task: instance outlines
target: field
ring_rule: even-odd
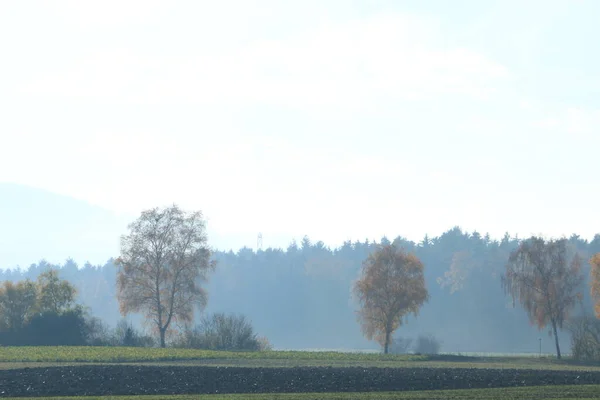
[[[438,398],[462,399],[473,398],[600,398],[600,381],[600,365],[576,365],[568,360],[560,361],[550,358],[516,357],[404,356],[357,353],[273,351],[265,352],[221,352],[181,349],[117,348],[106,347],[0,347],[0,397],[87,396],[130,395],[175,395],[182,399],[182,395],[205,394],[210,399],[225,398],[232,399],[253,398],[258,399],[334,399],[367,398],[377,399]]]
[[[109,347],[0,347],[0,368],[6,368],[59,365],[104,364],[111,363],[143,365],[147,364],[199,366],[290,367],[299,367],[318,366],[341,367],[355,366],[388,368],[409,367],[445,368],[452,367],[470,368],[572,370],[600,371],[600,365],[579,365],[568,360],[559,361],[552,357],[481,357],[450,355],[427,356],[423,355],[385,355],[377,353],[359,353],[292,351],[240,352],[227,352],[187,349],[177,349]]]
[[[284,351],[252,352],[225,352],[193,349],[108,347],[8,347],[0,349],[0,362],[92,362],[107,363],[132,362],[183,361],[214,360],[260,360],[264,359],[283,360],[306,360],[347,361],[351,360],[358,361],[380,361],[384,360],[397,361],[410,361],[427,360],[428,356],[398,355],[385,356],[380,354],[366,353],[316,352]]]
[[[436,400],[476,400],[480,399],[485,400],[521,399],[526,400],[549,399],[563,400],[580,399],[598,399],[598,387],[586,385],[578,386],[564,386],[542,387],[489,389],[480,390],[478,389],[446,391],[394,392],[372,393],[367,392],[359,393],[313,393],[291,394],[254,394],[232,395],[179,395],[169,396],[168,400],[285,400],[312,400],[316,399],[331,400],[356,400],[360,399],[371,400],[423,400],[427,399]],[[117,396],[108,398],[115,400],[157,400],[164,399],[164,396]],[[106,399],[107,397],[49,397],[45,399],[58,400],[73,400],[77,399],[94,400]],[[32,399],[39,400],[41,398],[22,398],[22,400]]]

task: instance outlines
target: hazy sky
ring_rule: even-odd
[[[304,235],[336,246],[344,240],[402,235],[417,241],[426,233],[437,235],[455,225],[499,236],[508,231],[523,236],[538,232],[552,236],[576,232],[587,238],[600,231],[598,170],[600,165],[600,58],[598,51],[600,1],[583,1],[399,1],[305,1],[39,1],[0,1],[0,181],[21,183],[82,199],[117,212],[137,215],[142,209],[176,202],[186,208],[203,210],[222,247],[255,246],[257,232],[264,232],[264,245],[286,246],[290,239]]]

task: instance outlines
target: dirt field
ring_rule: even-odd
[[[548,385],[569,385],[600,384],[600,372],[588,371],[565,371],[510,369],[454,368],[369,368],[351,367],[345,368],[325,367],[269,368],[164,366],[94,365],[90,366],[8,369],[0,371],[0,397],[137,395],[257,393],[342,392],[374,392],[531,386]]]

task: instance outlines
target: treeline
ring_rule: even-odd
[[[245,248],[240,251],[216,254],[219,266],[208,286],[211,296],[209,307],[218,307],[223,310],[237,309],[250,316],[277,347],[292,348],[374,348],[364,338],[357,323],[356,315],[357,305],[351,297],[351,286],[359,277],[362,263],[378,246],[391,242],[385,238],[377,242],[347,242],[337,249],[329,249],[321,242],[313,243],[307,237],[298,244],[293,243],[285,250],[268,249],[257,253]],[[518,247],[521,239],[507,235],[498,240],[473,232],[465,232],[458,228],[454,228],[437,237],[427,237],[417,243],[399,237],[391,241],[396,245],[413,253],[425,264],[424,275],[430,299],[422,308],[418,318],[412,318],[397,331],[399,335],[415,339],[422,334],[430,334],[442,340],[442,350],[448,352],[538,352],[540,336],[544,352],[553,353],[553,343],[546,330],[540,331],[530,323],[524,310],[507,296],[500,284],[511,252]],[[589,242],[577,236],[569,237],[569,247],[585,260],[600,250],[600,234]],[[582,265],[585,281],[582,287],[583,298],[575,313],[590,312],[592,307],[589,291],[589,264]],[[570,343],[569,332],[561,334],[561,346],[568,348]]]
[[[59,270],[51,268],[39,275],[36,281],[27,278],[18,282],[4,281],[0,286],[0,345],[5,346],[107,346],[152,347],[157,345],[156,338],[142,331],[123,318],[113,328],[91,314],[89,308],[76,303],[77,291],[73,284],[59,277]],[[220,350],[251,350],[258,351],[271,348],[267,339],[257,336],[251,323],[244,316],[236,315],[215,314],[210,317],[206,316],[193,328],[183,330],[172,338],[171,345],[175,347]]]
[[[89,342],[89,332],[84,309],[74,303],[75,289],[67,282],[59,279],[57,271],[49,270],[39,275],[35,282],[28,279],[14,283],[6,280],[0,288],[0,344],[7,345],[81,345]]]
[[[363,261],[381,244],[388,244],[390,240],[347,242],[335,250],[305,237],[298,243],[291,243],[287,249],[268,249],[256,251],[244,248],[236,252],[217,251],[211,255],[218,267],[202,285],[208,294],[207,314],[242,315],[277,348],[377,348],[363,337],[356,316],[357,305],[351,294],[352,284],[358,279]],[[500,281],[509,256],[519,245],[519,239],[508,235],[496,240],[476,232],[465,232],[458,228],[453,228],[437,237],[426,237],[417,243],[399,237],[390,241],[397,246],[415,254],[425,266],[424,275],[430,299],[422,308],[418,318],[399,328],[398,335],[408,339],[431,334],[441,341],[443,352],[538,352],[539,338],[549,338],[546,331],[541,332],[529,323],[526,313],[504,293]],[[43,261],[24,270],[10,269],[2,272],[0,279],[16,282],[29,278],[33,280],[51,268],[58,268],[60,277],[69,281],[78,290],[78,301],[88,307],[88,312],[114,328],[121,319],[116,291],[117,268],[113,259],[102,266],[86,264],[80,267],[71,259],[62,265],[52,265]],[[573,234],[568,241],[570,248],[586,260],[600,251],[600,234],[589,242]],[[576,313],[592,313],[593,307],[589,292],[589,265],[584,262],[582,272],[585,279],[581,304],[576,307]],[[137,330],[150,329],[139,315],[127,317]],[[561,332],[561,346],[568,348],[570,344],[569,332]],[[543,352],[553,353],[553,341],[543,339]]]
[[[49,346],[74,346],[97,345],[128,346],[152,346],[154,341],[151,337],[141,334],[130,324],[123,320],[113,328],[108,327],[102,320],[90,314],[89,310],[81,304],[77,304],[77,290],[74,285],[60,277],[57,269],[49,268],[37,276],[36,280],[26,278],[17,282],[5,281],[0,285],[0,345],[9,346],[24,346],[28,345]]]

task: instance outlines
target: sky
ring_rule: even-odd
[[[217,248],[255,247],[257,233],[262,232],[264,246],[286,247],[292,238],[310,237],[335,247],[344,241],[402,236],[417,241],[427,234],[438,235],[454,226],[499,237],[506,232],[522,237],[533,234],[552,236],[577,234],[589,239],[600,230],[600,186],[597,182],[600,115],[600,55],[595,51],[599,30],[600,1],[391,1],[310,0],[304,1],[43,1],[7,0],[0,3],[0,182],[18,183],[89,202],[121,216],[136,217],[144,209],[176,203],[186,209],[203,211]]]

